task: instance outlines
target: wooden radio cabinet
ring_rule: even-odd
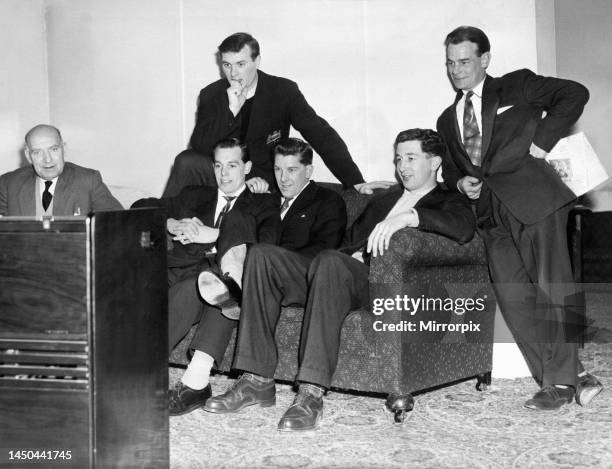
[[[168,467],[169,451],[167,397],[168,381],[167,356],[167,280],[165,246],[165,215],[158,209],[137,210],[95,213],[89,216],[39,220],[0,217],[0,467],[97,467]]]

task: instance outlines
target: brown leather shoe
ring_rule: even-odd
[[[174,388],[169,391],[169,415],[176,416],[185,414],[205,405],[207,399],[211,397],[212,393],[210,384],[201,390],[195,390],[185,385],[179,381]]]
[[[279,422],[278,427],[278,431],[285,432],[312,430],[316,428],[322,416],[323,408],[323,398],[315,396],[307,392],[298,392],[293,403],[287,410]]]
[[[233,385],[229,390],[222,394],[209,399],[206,403],[204,410],[213,413],[232,413],[237,412],[248,406],[259,404],[262,407],[267,407],[274,406],[276,402],[275,392],[276,392],[274,380],[264,383],[258,382],[244,373]]]

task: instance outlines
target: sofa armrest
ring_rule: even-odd
[[[370,267],[370,283],[380,283],[403,282],[403,272],[409,267],[479,265],[487,265],[484,245],[481,238],[476,234],[470,242],[462,245],[446,237],[432,233],[424,232],[411,228],[406,228],[397,232],[392,236],[389,248],[382,256],[372,257]]]

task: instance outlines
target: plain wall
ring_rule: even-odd
[[[262,50],[261,70],[296,80],[311,105],[334,126],[347,143],[366,180],[393,179],[392,142],[397,132],[412,127],[434,127],[437,116],[455,97],[445,73],[443,40],[447,32],[462,23],[482,27],[491,38],[493,59],[489,71],[494,76],[525,66],[537,71],[535,0],[483,0],[470,2],[409,0],[271,0],[263,2],[236,0],[228,7],[216,1],[184,0],[123,0],[99,1],[48,0],[44,2],[25,2],[30,10],[39,10],[30,42],[39,52],[37,82],[32,82],[24,64],[20,63],[14,92],[46,94],[49,120],[61,129],[68,144],[67,159],[102,170],[105,181],[118,186],[135,186],[154,196],[162,193],[174,156],[186,146],[193,127],[198,90],[220,76],[215,57],[216,47],[223,38],[236,31],[250,31],[260,42]],[[45,121],[45,114],[16,102],[9,107],[9,112],[23,114],[22,122]],[[318,159],[314,177],[318,180],[335,180]],[[11,23],[26,23],[15,0]],[[23,133],[21,127],[4,147],[18,147]],[[47,70],[48,86],[42,78]]]
[[[46,59],[46,47],[44,9],[44,0],[0,0],[0,7],[0,174],[15,169],[25,162],[22,151],[24,134],[37,123],[49,121],[49,110]]]
[[[555,0],[556,64],[558,75],[578,81],[584,84],[590,90],[590,98],[579,124],[579,129],[584,131],[608,172],[612,175],[612,64],[610,50],[610,32],[612,32],[612,0],[582,0],[578,2],[570,0]]]

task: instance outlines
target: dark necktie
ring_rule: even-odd
[[[285,198],[285,199],[281,206],[280,211],[280,215],[283,216],[283,215],[289,208],[291,200],[293,200],[293,198]]]
[[[481,166],[481,159],[482,139],[471,98],[474,94],[473,91],[469,91],[466,95],[464,108],[463,123],[463,134],[464,146],[469,156],[472,163],[477,166]]]
[[[51,202],[53,196],[52,195],[49,190],[50,186],[52,185],[52,181],[45,181],[45,189],[42,195],[42,205],[45,212],[48,208]]]
[[[214,228],[219,228],[220,225],[223,218],[227,213],[230,210],[232,201],[237,197],[233,196],[224,196],[222,197],[226,200],[226,204],[222,210],[219,214],[215,223]]]

